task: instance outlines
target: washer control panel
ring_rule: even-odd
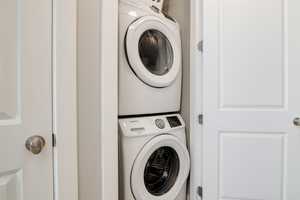
[[[185,126],[184,122],[182,118],[179,114],[174,114],[172,115],[157,116],[147,117],[129,118],[125,119],[119,119],[119,123],[120,129],[123,135],[130,136],[138,136],[155,134],[162,133],[167,133],[172,130],[177,129],[184,128]]]

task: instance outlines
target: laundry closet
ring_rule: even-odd
[[[298,53],[300,49],[298,24],[300,3],[295,0],[200,0],[165,0],[162,7],[162,1],[142,1],[147,8],[135,10],[123,0],[114,4],[94,2],[87,6],[84,0],[79,0],[79,47],[79,74],[79,103],[79,161],[81,198],[94,200],[105,197],[114,200],[186,200],[218,200],[295,200],[299,197],[300,163],[298,157],[300,150],[300,105],[300,98],[297,87],[300,83],[298,76],[300,63]],[[163,35],[176,35],[176,28],[172,31],[162,28],[160,23],[164,22],[180,26],[181,54],[182,70],[165,82],[156,78],[172,72],[172,65],[178,62],[178,56],[167,56],[180,51],[172,46],[178,39],[165,39]],[[155,68],[154,57],[166,66],[161,70]],[[173,93],[166,88],[174,82]],[[160,141],[160,137],[166,137],[167,144]],[[95,187],[90,188],[86,186],[90,181]],[[153,46],[160,46],[165,50],[160,51]],[[180,105],[177,98],[179,89],[180,87]],[[149,75],[153,66],[155,76]],[[167,157],[172,164],[162,160]],[[141,106],[143,101],[147,102],[146,107]],[[150,66],[140,70],[141,65]],[[102,5],[104,13],[98,11]],[[102,64],[109,61],[109,67]],[[129,9],[126,17],[124,9]],[[177,134],[177,140],[171,137]],[[113,192],[118,188],[119,194]],[[115,38],[110,41],[104,38]],[[164,38],[154,41],[153,38]],[[170,93],[163,98],[163,94]],[[112,59],[118,57],[118,61]]]
[[[124,200],[141,199],[167,199],[186,200],[188,176],[190,169],[190,158],[187,146],[185,123],[180,114],[182,90],[182,60],[181,29],[178,22],[163,10],[163,1],[150,1],[120,0],[119,5],[119,70],[118,81],[119,85],[118,92],[119,107],[118,111],[119,119],[119,198]]]

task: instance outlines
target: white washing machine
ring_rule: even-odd
[[[123,116],[174,112],[179,111],[181,99],[182,59],[180,31],[179,25],[176,21],[165,15],[160,10],[163,0],[121,0],[119,11],[119,115]]]
[[[120,200],[186,200],[186,183],[190,169],[190,159],[186,144],[185,124],[181,116],[177,115],[170,115],[150,117],[134,118],[119,119],[119,128],[120,144],[119,148],[120,154],[120,182]]]

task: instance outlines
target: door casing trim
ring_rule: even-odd
[[[77,41],[77,0],[69,0],[65,1],[53,0],[53,53],[53,125],[53,131],[56,136],[57,144],[54,150],[54,196],[55,200],[64,200],[68,199],[73,200],[78,200],[78,172],[77,149],[77,68],[77,57]]]

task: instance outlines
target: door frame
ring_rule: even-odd
[[[190,120],[190,141],[189,148],[190,146],[191,165],[189,193],[190,193],[190,200],[202,200],[198,193],[200,192],[199,187],[203,187],[202,177],[203,175],[203,167],[202,163],[203,153],[203,132],[202,125],[199,118],[203,113],[203,93],[202,95],[203,87],[202,77],[203,75],[203,56],[200,48],[203,50],[203,0],[191,0],[190,9],[190,28],[191,26],[190,35]]]
[[[78,172],[79,176],[79,199],[84,200],[118,200],[118,0],[78,0],[77,45],[78,54],[77,58],[78,82],[78,150],[79,154],[78,158],[79,162]],[[67,199],[74,200],[70,198],[63,198],[63,200]]]
[[[53,68],[52,73],[53,85],[52,89],[53,95],[53,132],[56,137],[56,146],[53,151],[54,161],[54,200],[63,200],[67,199],[78,200],[78,179],[77,170],[78,166],[77,157],[77,68],[76,64],[77,58],[76,40],[77,30],[77,0],[71,0],[63,1],[57,0],[53,0],[53,30],[52,28],[53,36],[52,66]]]

